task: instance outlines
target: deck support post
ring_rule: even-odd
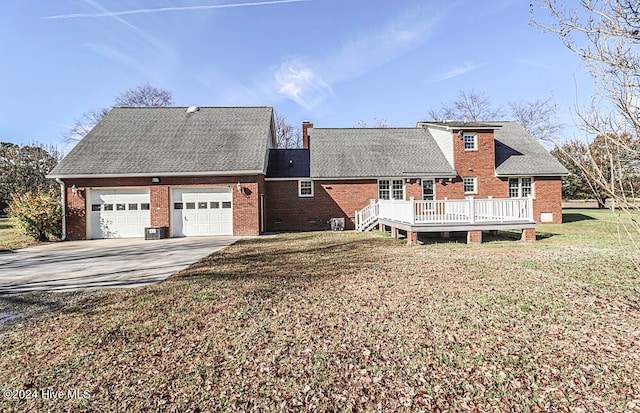
[[[526,228],[522,230],[521,241],[531,242],[536,240],[536,229],[534,228]]]
[[[410,245],[417,245],[417,237],[418,233],[417,232],[409,231],[409,230],[405,233],[407,233],[407,244]]]
[[[398,229],[395,227],[391,226],[390,228],[391,232],[391,236],[395,239],[399,238],[398,237]]]
[[[480,230],[473,230],[467,232],[467,244],[478,244],[482,243],[482,231]]]

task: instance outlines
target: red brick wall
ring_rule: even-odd
[[[150,220],[151,226],[164,226],[169,227],[170,223],[170,207],[169,186],[161,184],[157,184],[150,187]]]
[[[560,177],[546,178],[539,177],[534,179],[534,214],[536,222],[540,222],[542,212],[543,213],[553,213],[553,223],[562,223],[562,182]]]
[[[446,180],[442,183],[436,183],[436,199],[462,199],[467,196],[472,195],[477,198],[486,198],[490,196],[497,198],[505,198],[509,197],[508,188],[508,179],[495,177],[495,144],[493,131],[477,131],[478,141],[478,151],[465,151],[462,139],[458,139],[457,130],[452,133],[454,152],[454,165],[459,176],[451,181]],[[545,212],[553,212],[553,223],[562,223],[561,196],[561,178],[550,178],[534,177],[534,215],[536,222],[540,223],[540,213]],[[462,177],[477,177],[477,194],[464,194],[463,189]],[[414,197],[421,200],[421,194]]]
[[[260,231],[260,194],[265,192],[264,176],[256,176],[236,176],[216,177],[212,176],[192,177],[161,177],[158,184],[151,183],[151,178],[146,177],[134,178],[100,178],[70,179],[64,180],[67,187],[67,239],[74,240],[86,238],[86,188],[143,187],[148,187],[150,191],[151,226],[169,226],[170,220],[170,187],[181,186],[222,186],[232,188],[233,212],[233,227],[234,235],[258,235]],[[70,187],[75,184],[78,189],[78,196],[73,197]],[[237,191],[236,184],[241,181],[244,190],[242,194]]]
[[[355,211],[361,209],[369,203],[371,199],[377,199],[377,180],[323,180],[314,181],[314,196],[307,198],[298,197],[298,181],[267,181],[266,218],[266,231],[290,230],[299,231],[329,229],[328,220],[333,217],[344,217],[346,229],[354,229],[354,223],[349,219],[355,216]]]
[[[71,186],[74,184],[69,184],[66,188],[66,238],[72,240],[86,239],[86,212],[85,208],[86,202],[86,191],[84,187],[79,188],[77,195],[73,196]]]
[[[254,176],[252,181],[240,178],[242,186],[242,192],[239,192],[233,184],[233,206],[234,210],[233,215],[233,231],[234,235],[259,235],[260,231],[260,192],[262,179],[257,179]]]
[[[371,199],[378,199],[377,180],[314,181],[314,197],[298,197],[298,181],[267,181],[266,216],[266,231],[297,231],[322,230],[330,228],[327,222],[332,217],[345,217],[346,229],[353,229],[354,225],[349,218],[354,216],[355,210],[359,210],[368,205]],[[534,201],[534,215],[537,222],[540,222],[540,212],[553,212],[554,223],[562,222],[561,200],[561,179],[552,179],[536,178],[534,182],[536,197]],[[479,188],[479,194],[474,196],[481,199],[490,196],[496,198],[508,198],[508,180],[504,178],[497,178],[491,171],[492,179],[488,176],[482,176],[485,188]],[[447,180],[441,183],[436,179],[436,199],[464,199],[462,183],[461,179],[454,179],[452,183]],[[413,196],[416,200],[422,199],[421,185],[416,178],[411,178],[405,185],[406,200]]]

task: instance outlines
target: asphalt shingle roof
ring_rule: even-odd
[[[502,127],[495,129],[496,174],[499,176],[556,176],[567,175],[568,171],[538,142],[525,131],[520,125],[515,122],[491,122]]]
[[[309,130],[310,162],[310,173],[312,178],[359,178],[412,176],[435,177],[456,177],[456,172],[449,164],[429,131],[423,128],[370,128],[336,129],[314,128]]]
[[[188,113],[185,107],[165,108],[114,108],[94,127],[50,173],[50,177],[88,176],[95,175],[149,175],[244,171],[264,171],[271,130],[273,111],[272,107],[200,107],[196,113]]]
[[[269,160],[267,174],[267,178],[295,178],[310,177],[310,159],[309,150],[305,149],[271,149],[269,155]]]

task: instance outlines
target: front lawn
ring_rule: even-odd
[[[36,243],[32,238],[25,234],[18,228],[18,224],[15,219],[5,218],[0,218],[0,251],[14,250],[32,245]]]
[[[416,247],[373,233],[301,233],[245,240],[203,260],[160,285],[141,289],[116,291],[94,296],[51,319],[40,320],[0,336],[0,389],[17,390],[0,398],[0,411],[307,411],[634,411],[640,409],[640,276],[627,250],[608,234],[616,228],[608,211],[567,211],[567,224],[538,226],[539,241],[532,243],[499,240],[476,245],[436,242]],[[52,391],[63,392],[64,398],[42,398]],[[35,390],[40,397],[29,397],[25,390]]]

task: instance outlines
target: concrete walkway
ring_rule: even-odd
[[[73,241],[48,244],[15,251],[0,253],[0,294],[21,293],[39,291],[68,291],[99,288],[128,287],[137,287],[161,282],[170,275],[183,269],[200,259],[212,253],[235,243],[240,237],[190,237],[158,240],[124,239]]]

